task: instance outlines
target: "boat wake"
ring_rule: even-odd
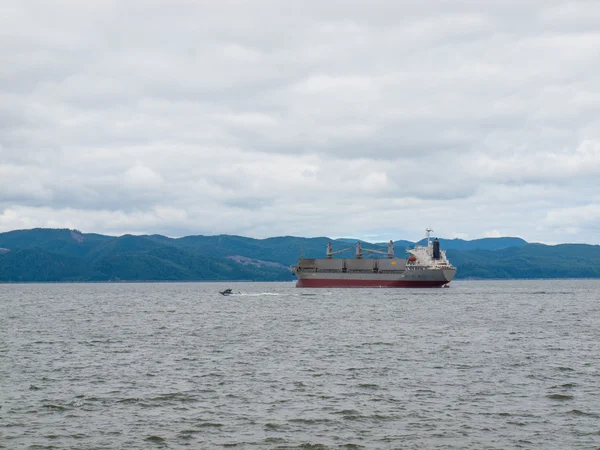
[[[240,296],[251,297],[270,296],[277,296],[284,295],[286,294],[272,292],[254,293],[243,293],[239,292],[241,293],[234,293],[227,295],[230,296]]]

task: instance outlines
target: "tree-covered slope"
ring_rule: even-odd
[[[181,244],[180,240],[159,236],[138,236],[126,235],[119,237],[83,234],[69,230],[52,230],[34,229],[0,234],[0,282],[34,281],[98,281],[121,280],[127,281],[158,280],[170,281],[235,280],[277,281],[293,280],[292,274],[287,266],[267,265],[258,266],[247,262],[241,263],[225,256],[236,255],[235,245],[229,245],[225,254],[215,245],[205,247]],[[251,247],[249,251],[241,247],[241,251],[250,257],[259,252]]]
[[[289,268],[300,257],[324,257],[327,243],[331,241],[334,251],[350,247],[350,251],[339,256],[351,258],[355,241],[350,239],[331,240],[325,237],[307,238],[289,236],[259,239],[225,235],[211,236],[189,236],[176,239],[158,235],[137,236],[127,235],[116,237],[82,233],[76,230],[34,229],[0,233],[0,281],[85,281],[118,280],[131,281],[154,280],[198,280],[290,280],[294,278]],[[457,278],[600,278],[600,247],[576,244],[551,245],[529,244],[518,238],[490,238],[471,241],[440,239],[442,248],[446,248],[449,259],[457,268]],[[396,241],[396,256],[403,256],[408,241]],[[386,252],[387,243],[371,244],[363,243],[365,248],[378,248]]]
[[[529,244],[519,247],[515,247],[493,251],[484,251],[478,250],[466,251],[448,250],[447,255],[450,260],[457,268],[457,278],[600,278],[600,246],[594,246],[578,244],[565,244],[553,246],[538,244]]]
[[[4,233],[0,233],[0,248],[15,249],[29,249],[36,248],[52,253],[67,256],[83,257],[95,248],[115,239],[115,238],[98,234],[85,234],[76,230],[60,229],[47,229],[37,228],[29,230],[17,230]]]
[[[34,282],[57,281],[90,281],[102,278],[101,274],[94,273],[94,269],[87,265],[79,258],[50,253],[44,250],[36,248],[25,248],[27,249],[16,250],[0,253],[0,282]]]
[[[289,266],[297,262],[300,255],[315,257],[325,257],[327,243],[331,241],[334,252],[350,246],[347,242],[332,240],[326,237],[306,238],[288,236],[263,239],[255,239],[239,236],[219,235],[217,236],[190,236],[172,240],[172,244],[181,248],[192,248],[201,251],[206,255],[214,257],[226,257],[236,255],[267,261],[277,262]]]

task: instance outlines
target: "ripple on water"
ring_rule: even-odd
[[[10,448],[223,448],[455,448],[526,448],[596,448],[598,440],[598,409],[596,392],[600,392],[600,320],[598,300],[600,281],[524,281],[516,282],[459,282],[446,290],[313,290],[305,297],[289,283],[240,283],[235,290],[246,294],[224,300],[218,293],[222,286],[209,283],[158,284],[0,285],[0,349],[4,364],[0,364],[3,422]]]
[[[219,428],[224,426],[224,424],[215,422],[204,422],[196,425],[197,426],[203,428]]]
[[[574,399],[572,395],[560,394],[547,394],[546,397],[553,400],[554,400],[566,401]]]
[[[567,412],[572,415],[579,416],[598,417],[600,417],[600,415],[599,413],[595,413],[587,412],[575,409]]]
[[[70,407],[62,405],[50,404],[44,404],[43,407],[48,409],[60,412],[67,411],[71,409]]]
[[[307,418],[293,418],[288,420],[288,422],[292,423],[296,423],[309,425],[322,424],[327,424],[332,422],[332,420],[324,418],[317,418],[313,419]]]
[[[561,388],[565,389],[569,389],[576,388],[577,386],[577,384],[573,383],[566,383],[564,384],[552,386],[552,389]]]

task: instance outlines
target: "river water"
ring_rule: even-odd
[[[44,284],[0,285],[0,448],[74,448],[81,449],[216,448],[285,449],[538,448],[600,448],[600,281],[454,281],[449,289],[344,289],[300,290],[291,283]],[[231,286],[238,295],[223,297],[217,291]]]

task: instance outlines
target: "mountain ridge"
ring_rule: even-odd
[[[327,243],[331,242],[334,252],[349,247],[349,252],[338,257],[353,257],[352,247],[357,240],[348,238],[332,239],[325,237],[308,238],[291,236],[282,236],[259,239],[223,234],[211,236],[195,235],[175,238],[159,235],[134,235],[110,236],[67,229],[34,228],[29,230],[14,230],[0,234],[0,282],[57,281],[194,281],[225,280],[292,281],[294,277],[289,267],[302,255],[306,257],[324,257]],[[536,243],[529,243],[520,238],[500,237],[471,240],[439,238],[441,247],[445,249],[451,262],[457,267],[457,278],[600,278],[600,246],[581,244],[560,244],[552,246]],[[405,248],[414,246],[411,241],[397,240],[395,248],[397,257],[406,257]],[[361,241],[363,247],[387,251],[387,243],[372,243]]]

